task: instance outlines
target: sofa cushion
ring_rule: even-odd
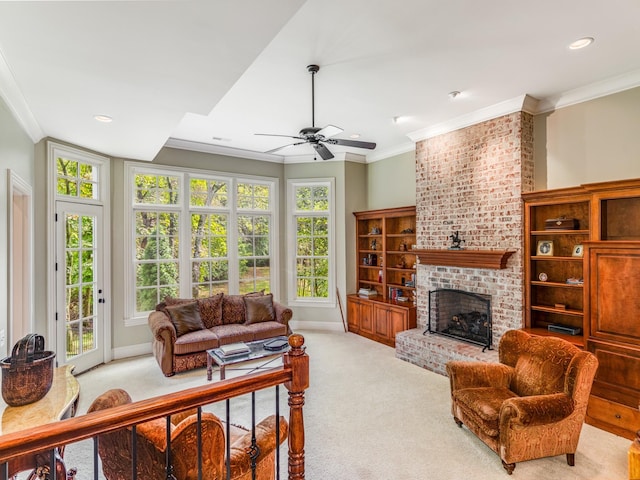
[[[212,330],[206,329],[187,333],[176,339],[174,346],[174,355],[183,355],[193,353],[202,352],[219,346],[219,338]]]
[[[204,325],[201,319],[197,300],[187,303],[182,303],[175,305],[168,305],[166,308],[170,318],[176,329],[176,335],[179,337],[189,332],[196,331],[204,329]]]
[[[250,325],[250,324],[271,321],[275,321],[275,314],[273,304],[273,296],[271,293],[267,295],[246,295],[243,297],[245,308],[245,324]]]
[[[234,324],[226,324],[215,327],[212,331],[218,337],[219,345],[224,345],[237,342],[249,342],[253,340],[253,335],[250,328],[244,325]]]
[[[219,293],[209,297],[198,299],[198,302],[201,318],[205,328],[210,328],[222,324],[222,313],[223,293]]]
[[[498,435],[499,431],[499,419],[500,409],[504,401],[510,398],[517,397],[515,393],[506,388],[500,387],[480,387],[476,388],[468,388],[454,391],[452,395],[456,403],[466,416],[471,418],[473,422],[477,424],[484,434],[490,437],[494,437]]]
[[[249,328],[252,334],[254,340],[261,340],[273,337],[282,336],[287,336],[287,327],[284,325],[276,321],[268,321],[259,323],[251,324]]]
[[[246,318],[245,314],[244,295],[224,295],[222,305],[222,318],[223,324],[244,324]]]

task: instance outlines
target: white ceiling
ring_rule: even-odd
[[[413,149],[415,139],[507,109],[527,94],[541,101],[534,108],[543,111],[640,85],[640,2],[636,0],[539,0],[532,2],[505,0],[205,0],[125,1],[48,1],[0,2],[0,93],[34,141],[49,136],[113,156],[151,161],[163,145],[233,154],[281,162],[312,160],[313,150],[308,144],[267,155],[260,153],[291,142],[287,138],[255,136],[259,133],[296,135],[301,128],[311,126],[311,77],[306,68],[312,62],[321,66],[316,78],[316,126],[335,125],[345,130],[337,139],[360,133],[360,140],[378,142],[375,151],[329,146],[338,159],[346,153],[366,155],[368,162]],[[596,39],[587,49],[571,51],[568,43],[587,35]],[[92,118],[98,113],[113,117],[113,123],[103,125]],[[446,95],[453,89],[462,92],[454,101]],[[393,123],[395,116],[407,117],[405,122]]]

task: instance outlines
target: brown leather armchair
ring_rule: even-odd
[[[193,410],[171,416],[171,457],[174,470],[173,474],[177,480],[194,480],[198,478],[197,457],[197,416]],[[137,425],[137,478],[146,479],[156,479],[165,478],[166,422],[164,417]],[[127,428],[100,435],[98,441],[98,449],[104,475],[107,480],[130,480],[132,471],[131,442],[131,429]],[[225,429],[218,417],[209,412],[202,412],[201,419],[203,478],[215,480],[226,478],[225,452]],[[276,416],[270,416],[258,424],[255,430],[256,440],[260,451],[256,461],[256,480],[273,480],[275,476]],[[251,432],[236,426],[230,426],[231,478],[235,480],[252,480],[251,461],[249,453],[251,445]],[[99,396],[91,405],[87,412],[91,412],[131,403],[131,399],[127,392],[121,389],[112,389]],[[280,417],[279,425],[281,442],[287,438],[288,424],[284,418]]]
[[[568,464],[573,466],[580,433],[584,420],[591,388],[598,365],[597,357],[557,337],[533,336],[521,330],[512,330],[504,333],[499,345],[499,363],[451,361],[446,366],[451,388],[452,413],[458,426],[465,425],[501,457],[504,468],[511,475],[517,462],[551,456],[566,454]]]

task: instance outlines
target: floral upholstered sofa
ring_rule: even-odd
[[[226,344],[259,340],[291,333],[288,323],[292,316],[292,310],[274,301],[272,294],[256,292],[244,295],[227,295],[220,293],[210,297],[198,299],[167,298],[149,314],[148,323],[153,335],[153,353],[164,375],[171,376],[176,373],[205,366],[207,362],[206,351]]]

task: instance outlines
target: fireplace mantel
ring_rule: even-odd
[[[471,268],[505,269],[508,258],[515,252],[502,250],[470,250],[464,249],[460,250],[448,249],[415,249],[411,251],[416,254],[421,264],[452,266]]]

